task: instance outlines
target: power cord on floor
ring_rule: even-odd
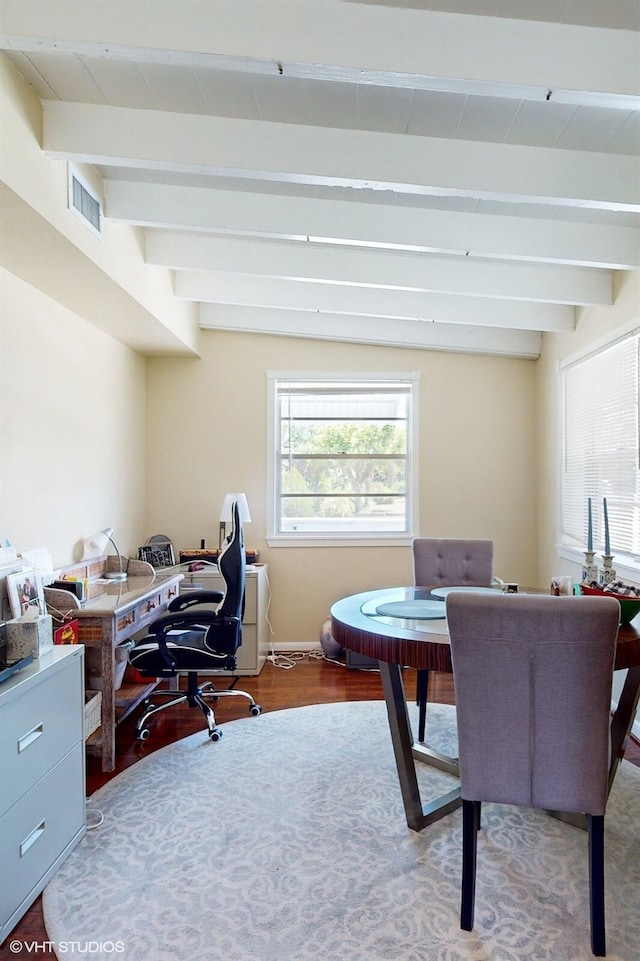
[[[86,830],[94,830],[102,824],[104,820],[104,816],[102,812],[96,808],[89,806],[90,802],[90,798],[85,798],[85,805],[86,803],[85,812]]]
[[[276,667],[283,669],[290,669],[305,658],[323,660],[343,666],[343,663],[327,656],[321,649],[306,651],[297,651],[277,654],[272,646],[271,653],[267,656],[266,660]]]

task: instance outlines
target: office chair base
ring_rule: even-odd
[[[148,698],[143,705],[144,710],[136,725],[136,735],[138,740],[146,741],[150,735],[150,730],[147,724],[152,717],[162,711],[177,704],[187,703],[191,707],[199,707],[204,715],[209,731],[209,736],[212,741],[218,741],[222,736],[222,729],[216,725],[215,714],[207,700],[216,701],[221,697],[234,696],[245,697],[250,701],[249,712],[251,716],[259,716],[262,712],[262,708],[248,692],[236,690],[232,688],[220,690],[215,688],[212,682],[207,682],[200,687],[189,674],[187,691],[155,690],[154,697],[167,697],[166,702],[159,704],[153,704]]]

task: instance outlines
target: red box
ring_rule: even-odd
[[[62,644],[78,644],[78,619],[74,619],[63,624],[54,629],[53,643],[57,645]]]

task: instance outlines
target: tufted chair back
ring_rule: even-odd
[[[415,538],[412,543],[415,585],[429,587],[462,586],[490,586],[493,574],[493,542],[489,540]]]

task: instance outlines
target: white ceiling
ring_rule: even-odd
[[[200,303],[200,326],[536,357],[542,332],[573,330],[575,305],[610,305],[613,271],[640,268],[640,0],[203,0],[3,0],[0,12],[0,45],[44,103],[43,149],[53,157],[95,165],[104,178],[105,216],[145,227],[147,262],[174,270],[174,296]]]

